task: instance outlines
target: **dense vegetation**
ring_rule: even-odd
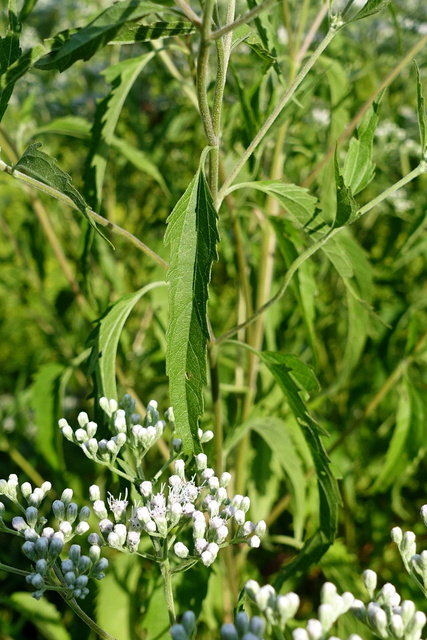
[[[198,452],[197,425],[216,435],[205,447],[217,472],[231,471],[235,493],[251,496],[251,520],[267,520],[268,533],[258,551],[243,545],[228,548],[213,569],[198,565],[178,577],[175,598],[179,614],[192,607],[200,620],[199,637],[216,637],[218,626],[229,617],[248,578],[300,593],[302,620],[316,608],[321,584],[327,579],[361,597],[361,573],[369,566],[425,610],[425,601],[407,581],[389,531],[395,524],[425,536],[418,514],[427,499],[426,291],[426,136],[423,94],[427,65],[427,5],[416,1],[368,2],[373,14],[354,19],[366,2],[273,1],[253,19],[211,41],[181,8],[188,3],[162,1],[131,22],[126,18],[102,41],[87,34],[82,49],[67,49],[73,35],[64,30],[85,26],[113,3],[10,1],[1,11],[0,84],[0,478],[15,473],[35,484],[51,480],[56,498],[70,486],[79,504],[88,504],[88,487],[95,483],[117,496],[125,488],[121,478],[94,464],[62,437],[57,420],[64,416],[73,425],[82,410],[102,421],[97,400],[131,394],[141,415],[153,397],[163,413],[172,403],[186,455]],[[110,550],[110,571],[85,600],[84,609],[118,640],[167,637],[167,614],[159,621],[163,592],[157,567]],[[56,593],[35,603],[21,576],[0,571],[0,638],[94,638]],[[0,531],[0,562],[26,569],[20,545]],[[205,3],[212,6],[214,30],[231,21],[232,2]],[[183,228],[193,203],[206,216],[193,236]],[[249,157],[245,151],[279,104],[282,108]],[[313,59],[339,11],[344,16],[328,46]],[[257,6],[254,0],[236,2],[236,18]],[[344,618],[336,634],[346,638],[355,624]],[[40,181],[38,187],[6,170],[14,168]],[[146,476],[160,464],[151,451],[146,460]],[[65,195],[60,200],[40,189],[40,182]],[[227,71],[223,97],[219,70]],[[195,257],[185,260],[194,240]]]

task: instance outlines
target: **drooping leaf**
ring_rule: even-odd
[[[375,172],[375,165],[372,160],[373,154],[373,139],[378,120],[379,105],[383,95],[382,93],[369,109],[362,120],[357,130],[357,135],[351,139],[348,151],[344,163],[343,174],[344,183],[350,188],[353,195],[355,195],[361,191],[370,183],[374,176]]]
[[[59,433],[57,423],[59,416],[61,378],[66,368],[63,365],[55,363],[51,363],[41,367],[35,375],[32,387],[32,404],[35,414],[35,421],[37,428],[37,447],[39,451],[54,470],[58,470],[60,466],[60,460],[58,456],[57,445]]]
[[[110,399],[117,399],[116,374],[116,359],[118,343],[126,320],[135,305],[147,292],[156,287],[165,286],[165,282],[154,282],[147,285],[135,293],[124,296],[106,310],[99,320],[89,339],[92,349],[89,360],[88,369],[88,375],[95,375],[98,396],[102,395]]]
[[[398,392],[399,396],[395,427],[391,441],[385,457],[385,460],[371,490],[372,494],[378,491],[385,491],[390,485],[396,477],[400,474],[407,463],[407,456],[405,456],[405,448],[411,424],[411,410],[410,393],[405,383],[400,385]]]
[[[285,395],[290,408],[300,426],[310,450],[316,472],[319,494],[319,531],[305,543],[303,547],[294,560],[279,573],[275,585],[278,589],[288,577],[305,570],[312,562],[317,562],[333,541],[335,536],[337,519],[337,511],[340,499],[336,480],[330,468],[330,462],[319,436],[325,433],[309,412],[301,396],[300,390],[290,374],[289,360],[282,353],[263,352],[259,355],[271,372]]]
[[[391,0],[367,0],[367,1],[364,7],[350,20],[347,22],[351,22],[362,19],[377,13],[390,4]]]
[[[22,618],[29,620],[38,629],[40,636],[48,640],[71,640],[71,637],[63,623],[61,614],[55,606],[45,598],[38,601],[33,598],[30,592],[14,592],[10,597],[10,602],[17,610]]]
[[[256,414],[248,419],[249,428],[255,431],[260,435],[270,448],[273,454],[277,459],[282,469],[288,480],[289,490],[292,496],[293,514],[293,526],[296,539],[301,538],[305,515],[306,489],[307,481],[303,467],[295,445],[283,419],[272,416],[262,416]]]
[[[415,70],[416,74],[417,94],[417,112],[418,122],[420,134],[420,138],[422,154],[422,159],[426,155],[427,147],[427,124],[425,108],[425,102],[421,80],[420,75],[419,68],[415,60],[414,61]]]
[[[335,166],[336,195],[336,213],[333,225],[334,228],[338,228],[350,223],[355,217],[357,209],[357,204],[354,199],[351,188],[347,186],[342,175],[341,175],[339,167],[337,150],[336,148],[335,153],[334,168]]]
[[[108,151],[113,139],[115,129],[125,100],[132,86],[142,70],[155,54],[154,51],[139,57],[125,60],[106,69],[103,73],[106,80],[113,86],[111,91],[97,106],[92,132],[91,145],[86,163],[85,180],[85,194],[92,207],[97,210],[102,199],[102,190],[107,162]]]
[[[113,39],[110,40],[108,44],[132,44],[138,42],[144,42],[160,38],[164,38],[181,35],[189,35],[196,32],[195,26],[191,22],[178,21],[174,22],[156,22],[149,24],[125,24],[118,32]]]
[[[185,453],[201,450],[198,438],[198,421],[203,412],[203,388],[206,383],[206,348],[209,337],[206,314],[210,276],[213,261],[217,258],[216,245],[219,240],[217,228],[217,215],[212,202],[212,197],[200,166],[195,176],[167,220],[168,226],[164,242],[170,246],[170,266],[168,274],[169,288],[169,323],[167,333],[167,344],[166,361],[170,387],[170,398],[175,414],[178,437],[182,439]]]
[[[122,2],[117,2],[102,12],[86,26],[73,33],[59,48],[53,51],[37,62],[36,67],[44,70],[55,69],[62,71],[68,68],[79,59],[88,60],[100,49],[113,40],[125,24],[140,19],[146,15],[171,10],[164,6],[141,0],[126,0]]]
[[[301,225],[305,227],[312,224],[317,215],[316,208],[317,199],[308,193],[308,189],[303,188],[293,184],[285,183],[280,180],[268,180],[264,181],[247,182],[234,185],[228,189],[227,193],[243,188],[252,188],[263,192],[277,199],[286,211]]]
[[[9,22],[5,37],[0,39],[0,122],[5,112],[11,96],[15,82],[5,83],[3,86],[3,79],[10,66],[17,61],[21,53],[20,42],[20,36],[21,26],[16,14],[13,10],[13,5],[9,5]]]
[[[34,143],[29,146],[13,168],[58,191],[68,197],[82,214],[93,228],[110,244],[109,240],[103,235],[87,212],[88,206],[81,195],[71,183],[71,177],[59,168],[56,160],[43,152],[39,151],[40,143]]]

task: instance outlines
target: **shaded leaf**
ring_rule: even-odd
[[[203,388],[206,383],[206,347],[209,336],[206,315],[208,292],[212,263],[217,258],[216,245],[219,240],[217,228],[217,216],[209,189],[200,166],[195,176],[167,220],[168,226],[164,242],[170,246],[170,267],[168,272],[169,290],[169,323],[167,333],[167,344],[166,361],[170,387],[170,400],[174,409],[178,437],[182,439],[185,453],[201,450],[198,438],[198,421],[203,412]]]
[[[400,387],[398,392],[399,396],[396,418],[396,422],[391,441],[386,453],[385,460],[371,490],[372,493],[379,491],[385,491],[397,476],[402,472],[402,467],[407,466],[407,457],[405,454],[406,444],[411,424],[411,407],[410,394],[407,386],[404,382]]]
[[[59,168],[56,160],[43,152],[39,151],[40,143],[34,143],[29,146],[13,168],[55,189],[68,197],[83,215],[92,227],[111,245],[110,241],[103,235],[87,212],[88,206],[81,195],[71,183],[71,179],[69,175]]]
[[[418,122],[420,134],[420,138],[422,153],[422,159],[426,155],[427,147],[427,125],[425,109],[425,102],[421,80],[420,75],[419,68],[415,60],[414,61],[415,70],[416,74],[417,94],[417,112]]]
[[[374,176],[375,172],[375,165],[372,160],[373,154],[373,143],[374,135],[378,120],[379,105],[383,94],[377,99],[366,113],[357,130],[356,136],[351,139],[348,151],[344,162],[343,175],[344,183],[350,188],[353,195],[355,195],[361,191],[370,183]]]
[[[134,560],[131,555],[119,554],[110,565],[105,577],[99,583],[97,587],[96,608],[96,620],[101,627],[107,629],[110,635],[121,640],[130,640],[134,639],[133,626],[135,622],[133,615],[137,607],[136,601],[137,586],[141,575],[142,565]]]
[[[86,163],[85,180],[85,191],[87,199],[94,209],[98,209],[102,199],[102,190],[107,162],[108,151],[113,139],[114,132],[125,100],[138,75],[155,54],[154,51],[139,57],[125,60],[106,69],[103,73],[106,79],[112,86],[111,92],[97,106],[92,132],[91,145]]]
[[[333,225],[334,228],[338,228],[350,223],[354,220],[357,209],[357,204],[353,197],[351,188],[347,186],[342,175],[341,175],[339,167],[337,150],[336,148],[335,153],[334,167],[335,169],[336,193],[336,213]]]
[[[88,60],[100,49],[109,43],[126,23],[137,20],[151,13],[156,12],[171,11],[167,8],[147,1],[127,0],[115,3],[100,14],[86,26],[73,33],[61,46],[37,62],[36,67],[44,70],[55,69],[62,71],[68,68],[79,59]]]
[[[157,182],[163,191],[168,197],[171,195],[163,177],[158,168],[150,159],[149,156],[126,141],[113,136],[111,143],[112,148],[120,153],[140,171],[147,174]]]
[[[15,606],[20,616],[30,621],[38,629],[40,636],[48,640],[72,640],[63,623],[61,614],[54,605],[44,598],[38,601],[33,598],[30,593],[24,592],[16,592],[11,595],[9,600],[12,605]]]
[[[115,374],[117,349],[121,333],[127,318],[135,305],[147,292],[156,287],[165,286],[165,282],[154,282],[147,285],[135,293],[124,296],[110,307],[106,311],[99,319],[96,327],[89,338],[92,349],[89,360],[88,375],[95,375],[98,396],[104,396],[110,399],[118,399]]]

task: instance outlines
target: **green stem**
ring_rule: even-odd
[[[189,19],[197,28],[201,28],[202,23],[199,17],[193,10],[189,4],[184,0],[175,0],[175,2],[181,9]]]
[[[287,289],[293,276],[302,264],[313,255],[328,242],[333,237],[349,224],[333,229],[301,254],[300,254],[290,266],[286,275],[279,289],[273,297],[255,311],[253,315],[244,322],[236,326],[222,335],[215,339],[215,343],[220,343],[234,335],[240,330],[252,324],[262,314],[283,296]],[[412,172],[384,191],[370,202],[359,209],[352,223],[359,219],[363,215],[411,181],[423,173],[427,171],[427,163],[423,161]]]
[[[103,227],[109,229],[116,234],[125,238],[132,244],[144,253],[150,257],[161,266],[167,270],[169,264],[159,256],[151,249],[132,234],[124,229],[104,218],[89,208],[84,212]],[[17,170],[0,160],[0,170],[20,181],[38,190],[43,192],[76,210],[80,211],[73,201],[67,196],[61,192]]]
[[[160,564],[161,573],[163,580],[166,603],[167,608],[170,622],[171,625],[176,622],[176,617],[172,584],[172,574],[170,568],[170,561],[166,558],[161,561]]]
[[[292,98],[296,91],[320,56],[334,38],[337,32],[337,29],[330,29],[325,37],[306,63],[290,86],[284,93],[279,100],[277,105],[241,156],[231,173],[222,186],[218,194],[219,203],[221,203],[226,194],[229,187],[240,172],[252,154],[261,142],[284,108]]]
[[[215,4],[215,0],[206,0],[201,31],[201,40],[197,66],[197,94],[200,113],[208,144],[213,147],[216,147],[218,143],[217,138],[214,132],[211,114],[210,112],[207,93],[209,70],[210,38],[213,12]]]

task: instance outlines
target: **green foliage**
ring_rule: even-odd
[[[9,1],[0,16],[0,455],[1,476],[18,471],[36,482],[65,474],[65,480],[84,501],[92,481],[119,495],[123,477],[114,479],[62,444],[56,420],[90,410],[98,397],[119,398],[126,391],[136,398],[139,414],[152,396],[159,400],[160,413],[173,404],[177,432],[189,460],[201,449],[198,427],[215,431],[215,444],[203,445],[217,471],[230,470],[239,493],[252,495],[251,517],[269,518],[269,536],[260,551],[234,550],[212,574],[192,568],[177,577],[175,596],[178,613],[192,607],[200,617],[199,638],[216,638],[218,623],[237,605],[244,582],[251,578],[303,594],[303,616],[312,616],[311,596],[325,576],[347,590],[369,564],[387,581],[396,569],[389,542],[390,523],[413,522],[425,496],[427,422],[425,357],[427,310],[423,294],[426,284],[426,177],[427,129],[424,96],[427,8],[418,2],[329,2],[331,29],[325,11],[315,1],[273,3],[213,42],[207,36],[232,21],[232,2],[214,2],[213,17],[201,31],[199,21],[212,3],[183,3],[125,0],[101,7],[100,2],[46,3]],[[120,640],[166,637],[167,617],[160,578],[143,559],[131,556],[106,578],[84,610]],[[1,572],[0,628],[7,638],[88,638],[90,634],[60,599],[35,603],[22,593],[22,576]],[[0,562],[23,566],[19,549],[5,549],[0,531]],[[291,97],[273,125],[269,118],[287,90]],[[238,6],[237,19],[260,4],[251,0]],[[159,462],[148,455],[141,473],[149,475]],[[402,597],[417,599],[404,582]],[[98,236],[101,224],[109,243]],[[330,36],[328,48],[316,50]],[[408,71],[415,56],[415,76]]]

